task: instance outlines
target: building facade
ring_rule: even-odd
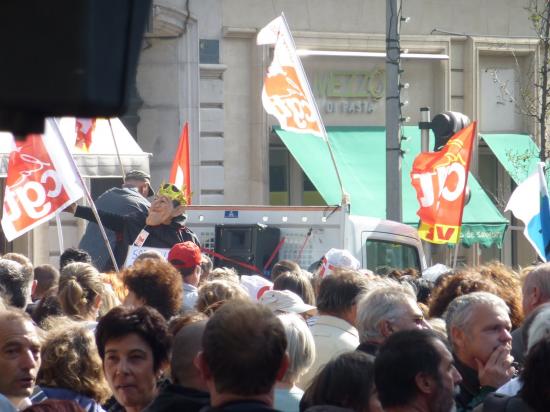
[[[298,49],[307,50],[369,53],[363,56],[341,57],[326,55],[304,56],[302,60],[325,125],[339,127],[385,126],[385,57],[376,54],[386,52],[386,2],[378,0],[272,0],[154,0],[139,63],[135,90],[125,122],[144,152],[152,153],[150,167],[154,186],[167,179],[184,121],[190,124],[191,181],[194,204],[250,204],[323,205],[324,201],[275,131],[276,120],[265,113],[261,101],[263,77],[272,57],[270,46],[256,46],[256,34],[270,21],[284,12]],[[403,0],[394,17],[400,20],[402,118],[407,119],[404,125],[416,126],[420,120],[420,107],[430,107],[432,115],[449,110],[461,112],[478,121],[478,130],[481,135],[531,136],[535,143],[539,142],[535,120],[524,113],[537,96],[533,86],[540,59],[539,42],[528,18],[527,0],[436,0]],[[479,138],[474,152],[473,173],[501,213],[515,183],[506,167],[483,138]],[[506,231],[502,248],[459,248],[459,262],[473,264],[495,259],[514,265],[530,263],[536,256],[521,234],[521,229],[507,212],[506,216],[512,223]],[[44,236],[38,235],[21,241],[13,248],[31,254]],[[449,263],[453,252],[445,247],[433,251],[439,261]],[[47,253],[35,253],[37,264],[47,258]],[[406,54],[431,55],[419,58],[408,58]]]

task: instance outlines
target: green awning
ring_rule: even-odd
[[[328,127],[327,131],[336,162],[342,179],[345,191],[350,194],[351,214],[386,218],[386,144],[385,127]],[[326,143],[322,139],[312,135],[289,132],[276,128],[277,133],[328,205],[336,205],[341,203],[341,194],[337,178]],[[466,247],[478,242],[485,247],[495,243],[500,247],[508,222],[493,204],[474,177],[471,174],[468,181],[472,194],[470,203],[466,206],[463,217],[462,242]],[[406,138],[401,146],[405,152],[402,164],[403,222],[417,227],[418,219],[416,214],[418,203],[414,189],[410,181],[410,171],[415,157],[420,151],[420,131],[417,127],[406,126],[403,134]]]
[[[492,134],[484,133],[480,135],[517,185],[525,180],[528,176],[536,170],[536,166],[539,160],[539,149],[535,143],[529,135],[521,134]]]

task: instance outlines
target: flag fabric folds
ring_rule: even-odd
[[[191,204],[191,193],[190,170],[189,138],[189,126],[187,121],[183,128],[172,166],[169,181],[184,192],[187,200],[187,204]]]
[[[76,118],[75,121],[76,138],[75,147],[79,151],[87,153],[89,150],[92,143],[92,137],[94,129],[95,129],[96,119],[80,118]]]
[[[324,129],[310,88],[303,68],[296,52],[293,39],[283,15],[281,15],[272,21],[259,32],[257,38],[257,45],[275,44],[273,60],[269,67],[265,77],[262,93],[262,102],[266,112],[276,117],[282,129],[299,133],[306,133],[325,138]]]
[[[415,159],[411,171],[411,182],[416,191],[420,207],[417,214],[420,218],[418,231],[421,238],[429,242],[438,244],[453,243],[458,243],[460,239],[460,231],[464,206],[466,189],[472,146],[476,131],[476,121],[453,135],[441,151],[420,153]]]
[[[534,248],[541,259],[546,262],[550,259],[550,207],[548,190],[544,170],[544,163],[540,162],[535,173],[534,173],[516,187],[510,198],[506,207],[505,211],[511,211],[517,219],[521,220],[525,224],[524,235]]]
[[[47,119],[45,133],[41,135],[29,135],[25,141],[15,143],[9,159],[1,223],[6,239],[10,241],[52,218],[70,204],[81,198],[83,193],[77,168],[61,135],[53,123],[54,119]]]

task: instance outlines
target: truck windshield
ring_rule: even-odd
[[[401,243],[386,241],[369,239],[366,241],[367,261],[367,268],[376,273],[385,274],[395,269],[404,270],[402,269],[412,268],[421,271],[420,260],[417,249],[414,246]]]

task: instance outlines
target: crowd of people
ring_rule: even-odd
[[[197,237],[184,226],[181,211],[184,203],[178,191],[163,184],[149,209],[118,216],[115,212],[101,212],[119,238],[117,257],[125,268],[119,272],[97,267],[95,256],[82,249],[66,249],[60,257],[59,268],[48,265],[35,266],[22,254],[8,253],[0,257],[0,411],[158,412],[179,411],[387,412],[408,411],[550,411],[550,262],[527,268],[518,273],[500,263],[427,273],[391,270],[378,275],[362,268],[348,251],[331,249],[311,272],[286,259],[275,263],[269,277],[239,273],[239,268],[217,267],[201,251]],[[167,253],[152,248],[127,261],[128,247],[167,243]],[[80,206],[69,208],[75,215],[93,219],[90,211]],[[132,177],[147,183],[149,177],[134,173]],[[150,184],[138,189],[147,194]]]

